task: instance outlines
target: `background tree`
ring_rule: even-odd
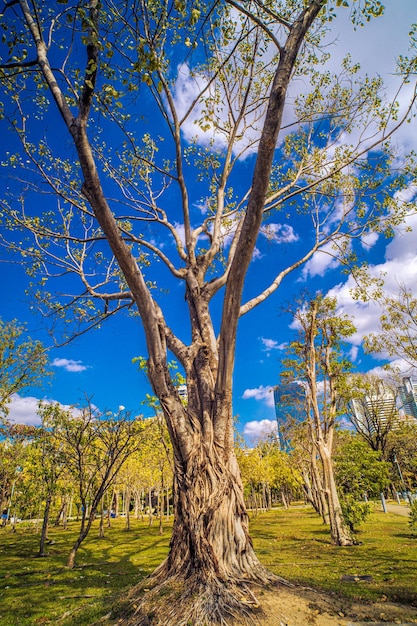
[[[26,330],[24,325],[19,324],[16,320],[5,322],[0,319],[0,419],[7,417],[9,403],[13,394],[19,393],[25,389],[38,386],[42,383],[47,373],[48,358],[45,349],[41,343],[25,337]]]
[[[323,487],[326,499],[332,540],[336,545],[352,545],[355,541],[345,526],[335,479],[332,457],[333,453],[333,444],[336,422],[340,409],[340,401],[350,364],[342,357],[341,348],[342,342],[356,331],[352,323],[346,316],[336,314],[336,300],[319,295],[295,312],[295,322],[298,328],[298,338],[291,343],[288,351],[290,356],[285,360],[286,376],[304,383],[308,410],[307,413],[310,417],[310,430],[311,442],[316,449],[321,462]]]
[[[305,414],[302,422],[300,419],[288,421],[285,426],[284,433],[285,439],[290,443],[291,455],[294,465],[298,468],[301,473],[305,498],[322,518],[324,524],[329,524],[329,515],[327,502],[324,491],[322,473],[315,443],[314,431],[314,427],[311,414],[309,412],[309,403],[307,400],[307,394],[304,393]],[[286,377],[285,371],[282,377]]]
[[[322,248],[345,260],[352,254],[349,243],[370,229],[389,232],[408,207],[394,205],[394,192],[406,185],[406,178],[391,176],[389,138],[402,121],[391,116],[395,109],[380,99],[380,79],[359,81],[347,60],[338,76],[319,71],[321,26],[334,16],[334,3],[315,0],[267,4],[230,2],[189,7],[178,2],[84,2],[72,8],[20,0],[6,5],[6,53],[1,75],[6,99],[5,113],[20,142],[20,154],[9,155],[10,167],[17,167],[25,189],[23,205],[1,201],[5,221],[19,233],[9,238],[9,245],[30,260],[33,275],[39,270],[45,282],[37,292],[37,304],[86,329],[134,303],[146,336],[149,380],[160,402],[173,445],[175,469],[175,519],[169,557],[154,575],[152,597],[157,598],[162,584],[177,598],[169,618],[165,614],[167,600],[164,596],[163,620],[176,624],[215,622],[249,608],[240,598],[251,594],[242,581],[268,582],[272,577],[257,559],[250,540],[241,483],[233,447],[232,381],[238,319],[275,292],[284,279]],[[246,302],[242,298],[244,284],[261,231],[274,238],[274,211],[285,208],[312,229],[299,256],[277,264],[277,269]],[[166,299],[155,287],[151,266],[155,260],[182,288],[176,311],[188,310],[188,326],[173,319],[174,297]],[[302,78],[313,90],[296,99],[294,114],[296,133],[280,135],[288,85],[293,78]],[[41,134],[35,120],[51,114],[53,105],[69,135],[71,147]],[[60,277],[75,274],[82,287],[73,297],[51,298],[48,284],[57,264]],[[57,198],[42,218],[31,210],[31,194],[39,191],[38,176]],[[188,405],[184,406],[172,381],[168,363],[171,353],[182,366],[187,383]],[[252,155],[253,176],[242,191],[235,189],[242,157]],[[359,22],[383,11],[380,2],[359,4],[353,14]],[[195,92],[184,105],[178,67],[188,76]],[[31,244],[21,246],[20,229],[29,231]],[[148,114],[153,127],[141,125],[137,115]],[[61,285],[61,294],[68,294],[68,283]],[[358,138],[347,145],[343,137]],[[370,150],[379,157],[365,159]],[[351,166],[360,158],[360,169]]]
[[[397,491],[402,491],[407,490],[411,493],[416,492],[417,488],[417,425],[411,421],[400,423],[390,434],[388,441],[386,453],[388,459],[392,464],[392,479]]]
[[[301,473],[295,462],[293,457],[287,452],[282,451],[276,444],[269,447],[269,460],[271,468],[271,476],[270,483],[271,487],[279,493],[284,507],[288,508],[290,502],[296,495],[300,493],[303,482]]]
[[[383,377],[369,373],[358,375],[352,375],[347,382],[345,396],[347,401],[346,414],[359,434],[370,446],[374,450],[382,453],[383,458],[387,461],[387,445],[390,434],[398,424],[399,419],[398,402],[398,391],[399,381],[387,375]]]
[[[59,449],[65,449],[67,466],[71,471],[76,481],[81,508],[81,520],[80,531],[68,558],[68,567],[74,567],[77,551],[89,532],[104,494],[123,464],[137,448],[139,444],[139,435],[142,429],[142,424],[123,415],[101,414],[90,405],[81,411],[65,410],[58,404],[42,404],[40,411],[43,419],[53,430]]]
[[[334,459],[336,481],[339,490],[344,518],[352,531],[370,514],[371,510],[370,506],[367,502],[368,498],[375,499],[388,487],[391,481],[391,465],[382,459],[381,452],[373,450],[360,436],[349,431],[337,431]]]
[[[33,447],[37,453],[37,462],[35,466],[36,477],[41,479],[43,488],[42,493],[45,502],[42,527],[40,539],[38,556],[43,557],[47,555],[45,550],[51,509],[53,498],[57,491],[59,478],[66,472],[66,463],[67,461],[64,446],[62,440],[56,436],[54,419],[56,411],[49,411],[47,406],[43,405],[40,410],[41,416],[41,426],[37,431],[34,440]]]
[[[380,331],[372,334],[365,338],[365,346],[368,352],[387,355],[396,359],[403,359],[412,368],[417,367],[417,301],[411,289],[402,284],[396,296],[388,295],[380,290],[374,290],[373,296],[379,304],[383,312],[380,318]]]
[[[0,473],[1,495],[1,510],[7,509],[9,515],[16,517],[17,509],[29,517],[38,511],[34,507],[38,502],[36,497],[37,491],[32,487],[27,487],[24,481],[27,470],[31,463],[30,454],[30,444],[36,433],[36,429],[30,426],[9,424],[0,428]],[[19,487],[19,498],[17,493]],[[21,485],[24,489],[20,490]]]

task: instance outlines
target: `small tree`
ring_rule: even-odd
[[[37,453],[36,473],[38,480],[40,476],[43,486],[43,492],[45,504],[44,509],[38,556],[42,557],[46,556],[45,548],[49,523],[51,507],[53,498],[57,491],[59,478],[66,472],[66,456],[64,447],[62,442],[56,435],[53,418],[53,411],[49,411],[46,405],[40,405],[40,412],[42,423],[41,428],[37,430],[33,446]]]
[[[100,413],[90,405],[81,410],[65,410],[58,404],[42,404],[40,410],[43,420],[54,432],[54,436],[65,453],[65,461],[76,480],[81,507],[81,520],[80,531],[68,558],[68,567],[74,567],[77,551],[89,532],[104,494],[123,464],[137,448],[140,440],[139,436],[143,430],[142,424],[119,412],[117,415]]]
[[[389,486],[391,480],[390,473],[391,465],[381,458],[381,453],[370,448],[368,444],[358,436],[348,431],[337,432],[334,460],[335,475],[341,501],[344,518],[352,531],[370,514],[371,510],[370,506],[367,502],[367,498],[375,498]]]
[[[417,491],[417,423],[411,421],[400,423],[390,434],[388,440],[386,454],[387,458],[392,464],[392,480],[398,491],[406,491],[413,492]]]

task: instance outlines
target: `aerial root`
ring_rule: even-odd
[[[169,578],[164,582],[149,589],[145,581],[130,594],[130,606],[124,615],[120,615],[116,623],[121,626],[230,626],[236,622],[249,626],[262,623],[260,619],[264,613],[251,587],[252,581],[232,581],[224,582],[215,577],[204,581],[196,576],[186,579],[177,576]],[[280,584],[279,579],[265,581],[265,585],[273,583]]]

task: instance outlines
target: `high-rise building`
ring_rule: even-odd
[[[299,422],[305,419],[306,415],[306,397],[305,388],[297,382],[285,383],[279,385],[274,388],[274,398],[275,408],[280,444],[283,449],[288,448],[289,444],[287,433],[287,427],[290,423]]]
[[[399,409],[401,417],[406,418],[412,418],[417,421],[417,382],[410,377],[403,378],[403,384],[399,388],[399,395],[401,403]]]
[[[359,398],[353,398],[349,403],[349,407],[351,411],[354,423],[359,430],[367,433],[371,436],[375,433],[381,431],[381,428],[391,427],[399,421],[399,412],[397,404],[397,398],[398,394],[394,388],[384,383],[382,379],[373,378],[370,383],[368,392]]]

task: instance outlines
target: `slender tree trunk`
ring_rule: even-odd
[[[46,556],[45,547],[45,543],[47,538],[47,534],[49,521],[49,517],[52,500],[52,494],[48,492],[46,499],[43,520],[43,522],[40,539],[40,543],[38,555],[40,557]]]
[[[62,526],[65,531],[67,529],[68,513],[68,496],[66,496],[64,500],[64,505],[62,513]]]
[[[139,495],[137,489],[134,489],[133,493],[134,503],[134,517],[135,519],[139,519],[140,503]]]
[[[328,502],[326,497],[325,490],[318,466],[316,456],[316,451],[314,448],[311,454],[311,471],[313,494],[314,494],[315,508],[319,515],[321,515],[324,524],[328,525],[330,524],[329,509]]]
[[[130,517],[130,504],[131,494],[130,489],[128,486],[125,490],[125,495],[124,499],[125,505],[125,522],[126,520],[125,526],[125,530],[130,532],[131,528]]]
[[[110,528],[111,526],[111,514],[113,506],[114,493],[113,489],[112,495],[107,497],[107,513],[106,517],[107,523],[107,527]]]
[[[152,497],[152,490],[153,489],[149,488],[148,493],[148,502],[149,506],[148,511],[149,521],[149,525],[150,527],[153,523],[153,516]]]
[[[159,534],[162,535],[163,533],[163,525],[164,503],[164,490],[162,486],[158,492],[158,504],[159,526]]]
[[[91,507],[90,512],[88,517],[86,517],[86,510],[83,511],[79,535],[78,536],[70,552],[67,563],[67,567],[71,569],[75,566],[75,560],[78,550],[82,543],[88,535],[95,517],[96,510],[95,507]]]
[[[99,527],[98,536],[100,539],[105,537],[104,528],[104,504],[105,496],[104,493],[101,499],[101,507],[100,516]]]
[[[335,481],[331,454],[325,445],[319,443],[319,448],[323,466],[323,471],[324,485],[328,506],[331,537],[333,544],[341,546],[346,546],[355,545],[356,542],[346,525],[343,516]]]
[[[170,491],[168,485],[166,488],[166,499],[165,497],[166,503],[166,520],[169,521],[170,517]]]
[[[59,526],[61,522],[66,505],[66,500],[64,496],[61,501],[61,505],[57,515],[55,519],[54,526]]]

